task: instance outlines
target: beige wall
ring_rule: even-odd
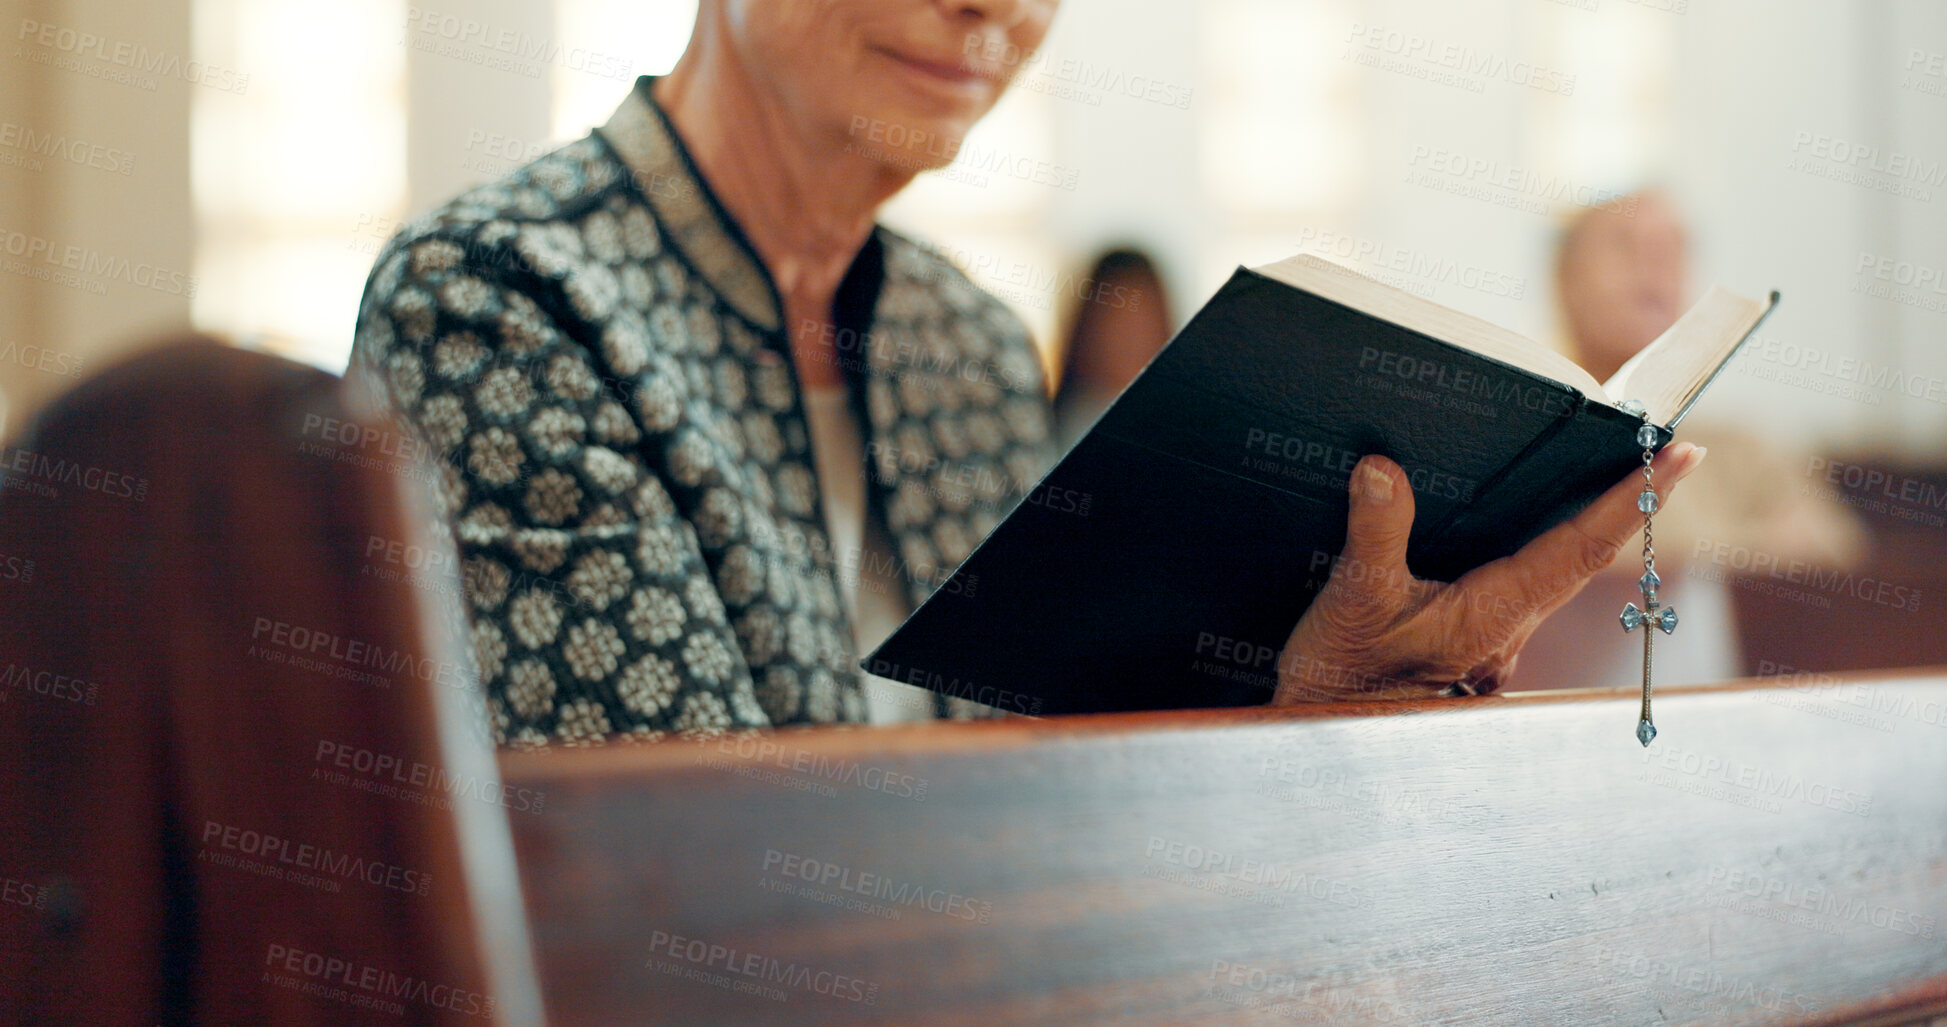
[[[67,152],[111,166],[105,169],[7,146],[14,163],[0,164],[0,195],[9,247],[44,247],[30,262],[15,256],[0,275],[0,387],[11,401],[10,425],[17,426],[23,414],[75,380],[61,371],[91,371],[154,334],[189,324],[193,231],[189,178],[189,111],[192,90],[207,88],[161,70],[191,57],[189,0],[160,0],[108,5],[70,0],[14,0],[0,46],[0,121],[77,143]],[[147,49],[137,60],[156,61],[152,90],[102,77],[132,70],[113,61],[119,46]],[[64,281],[30,277],[21,267],[61,272],[63,259],[79,265]],[[77,34],[42,46],[29,21]],[[103,41],[90,50],[82,50],[78,33],[91,33]],[[44,347],[59,354],[47,358],[27,347]]]

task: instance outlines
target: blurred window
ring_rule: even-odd
[[[304,0],[195,0],[193,24],[195,56],[214,65],[251,69],[251,79],[241,96],[198,89],[191,111],[191,177],[196,226],[196,272],[200,284],[191,310],[195,325],[337,372],[346,365],[359,298],[375,252],[401,214],[406,193],[405,4],[399,0],[342,0],[323,6]]]

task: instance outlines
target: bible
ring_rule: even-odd
[[[877,675],[1030,715],[1260,704],[1271,700],[1283,643],[1328,576],[1344,540],[1349,475],[1363,454],[1384,454],[1405,469],[1418,506],[1407,561],[1417,577],[1448,580],[1516,550],[1642,466],[1639,432],[1648,421],[1658,449],[1779,298],[1749,299],[1715,286],[1660,337],[1601,384],[1562,354],[1511,332],[1307,254],[1256,268],[1239,268],[997,527],[861,666]]]

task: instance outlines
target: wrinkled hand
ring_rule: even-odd
[[[1512,555],[1479,567],[1451,584],[1413,578],[1405,559],[1416,508],[1404,470],[1388,458],[1368,455],[1353,470],[1346,542],[1329,580],[1294,629],[1279,659],[1279,680],[1271,705],[1372,698],[1421,699],[1445,694],[1458,681],[1479,693],[1492,691],[1513,668],[1518,653],[1543,619],[1578,593],[1590,577],[1610,564],[1642,527],[1642,515],[1635,505],[1642,488],[1640,474],[1622,481],[1573,518],[1549,530]],[[1653,462],[1653,478],[1660,501],[1702,462],[1704,450],[1687,442],[1668,446]]]

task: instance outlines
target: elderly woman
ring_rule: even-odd
[[[441,495],[464,561],[475,651],[503,744],[575,743],[678,729],[891,719],[920,704],[888,682],[869,699],[854,654],[875,643],[991,529],[1051,460],[1050,417],[1037,358],[1019,321],[931,250],[875,224],[876,211],[923,169],[948,164],[968,130],[995,104],[1013,71],[987,55],[1033,52],[1055,14],[1052,0],[703,0],[689,48],[668,77],[641,79],[603,128],[412,223],[379,255],[361,310],[352,371],[384,390],[441,461]],[[1520,552],[1450,585],[1413,580],[1403,558],[1414,502],[1401,469],[1371,456],[1353,474],[1350,527],[1341,569],[1291,634],[1274,703],[1363,695],[1419,697],[1493,687],[1541,616],[1569,598],[1640,526],[1630,482]],[[1657,479],[1667,490],[1702,454],[1679,444],[1660,457]]]

